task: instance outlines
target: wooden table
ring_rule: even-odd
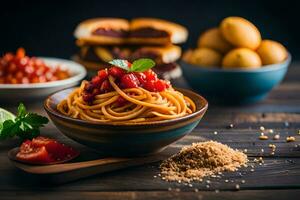
[[[300,128],[300,63],[293,63],[284,82],[270,93],[267,99],[254,105],[240,106],[218,106],[210,105],[207,113],[196,129],[189,135],[169,147],[167,151],[177,152],[182,146],[201,141],[210,140],[216,140],[242,150],[247,149],[247,153],[250,159],[250,165],[254,164],[253,159],[263,156],[265,163],[261,165],[255,163],[254,169],[249,167],[233,173],[226,173],[221,179],[209,178],[211,183],[207,185],[206,179],[201,183],[193,183],[192,187],[183,184],[166,182],[157,177],[159,172],[158,163],[112,172],[61,185],[53,185],[42,182],[40,178],[23,172],[15,168],[7,158],[7,151],[17,145],[15,140],[0,143],[0,199],[52,199],[59,197],[65,199],[169,199],[215,199],[219,198],[226,199],[270,199],[299,198],[300,192],[300,136],[298,132]],[[84,152],[91,152],[86,148],[79,145],[60,134],[58,130],[51,123],[41,132],[45,134],[76,146]],[[269,135],[280,133],[280,140],[258,140],[261,125],[268,129],[273,129],[274,133]],[[44,114],[41,101],[28,105],[30,110]],[[277,147],[274,156],[270,155],[271,149],[267,146],[274,143]],[[287,143],[285,140],[288,135],[296,137],[296,142]],[[16,110],[16,106],[0,105],[2,107],[12,110]],[[231,129],[225,128],[231,123],[235,126]],[[185,86],[183,82],[176,83]],[[237,184],[241,188],[236,190]]]

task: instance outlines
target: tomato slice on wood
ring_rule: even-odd
[[[39,136],[41,137],[34,138],[32,141],[28,140],[24,141],[21,146],[19,151],[16,156],[17,160],[33,164],[45,164],[62,163],[70,160],[78,156],[79,152],[74,149],[55,140],[50,138],[43,137]]]
[[[24,146],[22,143],[22,150],[19,151],[16,156],[17,159],[24,162],[36,164],[42,163],[46,163],[53,162],[53,160],[47,151],[45,147],[34,147],[27,143]]]
[[[40,136],[38,137],[33,139],[31,143],[35,146],[41,147],[39,146],[45,146],[47,150],[51,155],[54,159],[54,160],[59,161],[68,160],[71,158],[77,157],[79,154],[79,152],[72,148],[53,139]]]
[[[61,143],[58,143],[56,140],[40,136],[37,137],[32,139],[32,145],[38,147],[45,146],[48,152],[52,154],[52,153],[56,153],[56,152],[61,145]]]
[[[30,148],[31,144],[31,141],[29,140],[27,140],[23,142],[20,147],[20,151],[25,151]]]

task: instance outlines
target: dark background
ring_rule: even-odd
[[[190,35],[188,42],[182,46],[185,48],[194,46],[199,33],[210,27],[217,26],[224,17],[235,15],[244,17],[253,22],[261,31],[263,38],[267,38],[279,41],[287,47],[295,59],[300,59],[299,39],[300,33],[300,4],[293,1],[282,0],[280,1],[253,0],[243,1],[222,1],[208,0],[204,1],[190,0],[165,1],[161,0],[132,0],[122,1],[114,0],[98,1],[87,0],[83,1],[14,1],[1,3],[0,16],[1,23],[0,36],[1,40],[0,51],[1,54],[8,51],[14,51],[20,46],[25,47],[29,55],[60,57],[68,58],[77,50],[74,44],[73,31],[77,24],[85,19],[96,17],[123,17],[128,19],[141,16],[163,18],[177,22],[185,26],[189,29]]]

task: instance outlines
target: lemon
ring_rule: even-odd
[[[5,120],[11,119],[15,119],[15,115],[8,111],[4,109],[0,108],[0,130],[2,127],[2,125]]]

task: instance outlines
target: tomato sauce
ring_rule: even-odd
[[[115,82],[119,87],[123,89],[130,88],[135,88],[140,87],[152,92],[160,92],[170,87],[170,83],[167,81],[158,78],[156,73],[150,69],[144,72],[128,72],[118,67],[114,66],[108,69],[99,70],[97,75],[93,77],[85,87],[84,91],[83,96],[84,101],[91,103],[96,95],[106,93],[112,91],[113,89],[108,80],[108,76],[111,76],[115,78]],[[123,101],[121,98],[119,102]]]

